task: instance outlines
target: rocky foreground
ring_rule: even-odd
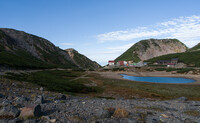
[[[129,100],[123,99],[106,99],[86,97],[81,97],[65,95],[59,93],[49,92],[43,88],[28,83],[22,82],[18,82],[7,80],[0,79],[0,123],[19,123],[23,122],[28,123],[55,123],[53,122],[60,123],[146,123],[159,123],[163,122],[172,123],[187,123],[200,122],[200,101],[188,101],[186,97],[181,97],[177,99],[164,101],[148,99],[133,99]]]

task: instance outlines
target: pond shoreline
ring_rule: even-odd
[[[190,83],[179,83],[178,84],[189,85],[193,85],[195,84],[200,85],[200,75],[184,74],[173,74],[170,72],[165,72],[163,71],[159,72],[161,71],[155,72],[112,72],[108,71],[110,72],[95,72],[101,75],[102,77],[116,79],[126,80],[128,79],[124,79],[122,75],[119,74],[125,74],[131,76],[136,76],[140,77],[138,76],[145,77],[143,76],[150,77],[178,77],[190,79],[196,80],[196,82]],[[158,83],[161,84],[177,84],[177,83]],[[146,82],[144,83],[148,83],[150,82]],[[131,81],[130,79],[129,81]]]
[[[160,83],[163,84],[161,83],[172,84],[184,84],[193,83],[197,81],[193,79],[189,79],[184,77],[163,77],[153,76],[155,77],[149,76],[151,77],[147,76],[131,76],[124,74],[119,74],[122,75],[123,78],[128,80],[140,82],[156,83]]]

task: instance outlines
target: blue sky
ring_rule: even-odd
[[[182,41],[189,47],[191,47],[200,42],[200,0],[0,0],[0,28],[12,28],[20,30],[46,38],[57,46],[63,49],[74,48],[91,59],[96,61],[102,65],[106,64],[108,60],[114,59],[138,41],[143,39],[154,38],[176,38]]]

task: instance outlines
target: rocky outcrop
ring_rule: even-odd
[[[176,39],[150,39],[146,40],[143,40],[135,44],[120,56],[114,61],[127,60],[132,60],[136,62],[150,59],[151,58],[168,54],[184,52],[187,50],[187,47],[182,43],[178,40]]]

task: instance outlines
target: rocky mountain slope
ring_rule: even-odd
[[[86,68],[93,69],[101,67],[99,64],[94,61],[91,60],[85,56],[79,53],[79,52],[72,48],[64,50],[69,54],[69,55],[74,63],[81,68]]]
[[[132,60],[135,62],[146,60],[154,57],[161,56],[167,54],[177,53],[184,52],[188,49],[187,48],[183,43],[176,39],[149,39],[147,40],[142,40],[135,44],[125,52],[117,58],[114,60],[117,61],[123,60],[127,61]]]
[[[74,68],[78,68],[79,66],[75,60],[71,58],[69,54],[65,51],[56,46],[49,41],[43,38],[17,30],[4,28],[0,28],[0,66],[5,65],[13,67],[38,68],[50,68],[55,67]],[[86,68],[82,66],[81,68]]]

